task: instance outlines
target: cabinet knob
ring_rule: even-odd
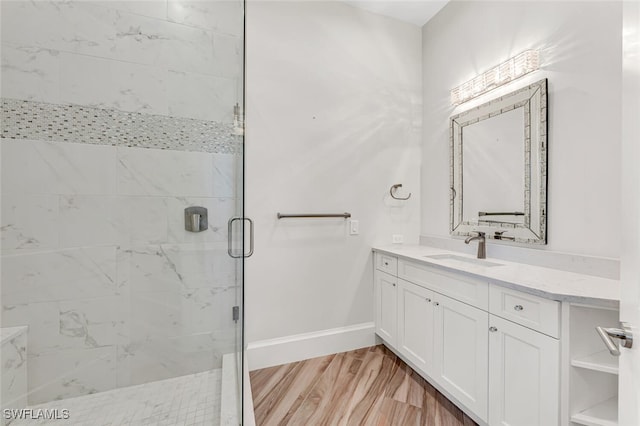
[[[431,302],[431,299],[429,298],[424,299],[428,302]]]
[[[384,262],[384,265],[387,266],[388,266],[388,262]]]
[[[495,326],[491,326],[489,329],[490,332],[496,332],[498,330]]]
[[[397,285],[394,283],[391,285],[395,287]]]
[[[434,304],[435,306],[439,306],[439,302],[435,301],[437,302],[434,302]]]
[[[519,311],[521,311],[525,308],[521,305],[515,305],[514,308],[514,310]]]

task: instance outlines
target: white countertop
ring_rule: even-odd
[[[445,270],[461,272],[473,276],[487,279],[493,283],[554,300],[617,308],[620,300],[620,281],[553,269],[506,261],[499,259],[487,258],[486,261],[501,264],[497,266],[488,266],[445,259],[433,259],[424,256],[447,254],[470,259],[476,258],[464,253],[449,251],[421,245],[395,245],[373,247],[374,251],[388,254],[434,266]]]

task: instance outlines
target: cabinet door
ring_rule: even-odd
[[[432,372],[434,319],[433,314],[433,292],[403,280],[398,279],[398,350],[411,361],[423,372],[430,376]]]
[[[375,323],[376,333],[389,344],[395,347],[396,343],[397,329],[397,277],[385,273],[380,271],[375,271]]]
[[[445,296],[436,295],[434,305],[435,326],[434,341],[434,379],[455,398],[471,410],[484,421],[487,422],[488,397],[488,313],[466,304],[456,301]]]
[[[559,425],[559,341],[543,334],[495,316],[490,315],[489,349],[489,370],[490,374],[489,387],[489,425],[536,426],[541,425],[550,426]]]

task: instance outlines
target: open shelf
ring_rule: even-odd
[[[571,417],[571,421],[575,423],[587,426],[618,426],[618,398],[615,397],[589,408]]]
[[[571,361],[571,365],[577,367],[618,375],[618,358],[613,356],[607,350],[595,353],[588,356],[578,358]]]

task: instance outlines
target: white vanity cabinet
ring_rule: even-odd
[[[560,303],[491,284],[481,279],[436,268],[423,263],[400,259],[375,253],[375,308],[376,332],[387,344],[435,386],[462,407],[478,422],[489,425],[554,426],[559,425],[560,360],[559,329]]]
[[[619,310],[614,308],[599,307],[577,304],[572,304],[563,311],[563,335],[568,339],[563,339],[564,347],[564,362],[570,365],[564,376],[569,396],[567,413],[569,418],[569,422],[563,422],[562,426],[618,426],[618,388],[619,358],[609,354],[595,330],[595,326],[617,327],[619,323]]]
[[[547,426],[558,425],[559,419],[559,365],[559,340],[494,315],[489,315],[489,425]]]
[[[560,368],[560,343],[558,339],[560,326],[560,302],[543,298],[492,284],[489,288],[489,401],[489,413],[490,425],[515,425],[530,426],[559,424]]]
[[[398,333],[395,348],[421,372],[434,379],[452,396],[476,413],[481,419],[486,420],[487,410],[487,365],[488,343],[487,338],[488,316],[486,312],[421,286],[399,278],[398,283],[398,300],[397,319]]]
[[[374,276],[375,284],[374,282],[375,320],[375,332],[390,345],[396,346],[397,330],[398,307],[397,300],[397,288],[398,278],[380,270],[376,270]]]
[[[398,279],[398,331],[397,348],[403,354],[419,369],[431,376],[433,369],[433,356],[435,324],[434,309],[434,292],[425,288],[401,279]]]
[[[434,353],[434,371],[431,377],[452,396],[471,410],[483,421],[487,421],[488,383],[488,373],[487,369],[488,359],[488,316],[487,312],[440,294],[435,297],[435,328],[433,349]]]
[[[605,278],[504,261],[484,261],[454,253],[423,246],[374,248],[375,282],[375,310],[376,332],[395,353],[482,426],[617,426],[618,358],[609,353],[595,330],[596,326],[619,327],[619,281]]]

